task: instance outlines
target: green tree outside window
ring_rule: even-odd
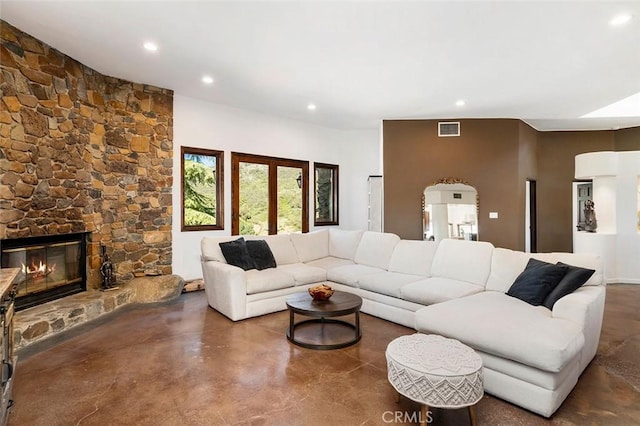
[[[223,229],[222,209],[223,201],[222,191],[223,171],[223,152],[198,148],[181,147],[182,195],[182,231]]]

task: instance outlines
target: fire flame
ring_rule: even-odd
[[[37,265],[34,260],[32,260],[30,265],[21,264],[21,270],[24,274],[28,276],[30,275],[36,277],[42,277],[46,276],[50,274],[56,270],[56,265],[55,263],[49,266],[41,261]]]

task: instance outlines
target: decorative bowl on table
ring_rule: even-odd
[[[325,301],[329,299],[333,295],[334,291],[330,286],[325,284],[320,284],[322,285],[315,286],[308,289],[309,293],[315,301]]]

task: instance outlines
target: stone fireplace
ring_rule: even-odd
[[[86,283],[88,288],[98,289],[100,282],[100,246],[104,245],[114,265],[118,283],[125,283],[149,269],[159,270],[163,274],[171,274],[172,247],[171,242],[172,186],[173,91],[106,76],[80,63],[5,22],[0,20],[0,238],[3,250],[16,239],[51,237],[86,233]],[[32,287],[43,282],[36,271],[30,283]],[[45,280],[55,273],[45,271]],[[38,261],[30,267],[41,268]]]
[[[87,233],[76,234],[52,235],[5,240],[0,240],[0,267],[5,268],[16,268],[20,270],[14,282],[17,284],[15,310],[20,310],[63,297],[81,292],[86,290],[86,249]]]

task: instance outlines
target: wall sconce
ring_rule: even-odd
[[[300,189],[302,188],[302,174],[300,171],[299,174],[297,178],[296,179],[297,184]]]

